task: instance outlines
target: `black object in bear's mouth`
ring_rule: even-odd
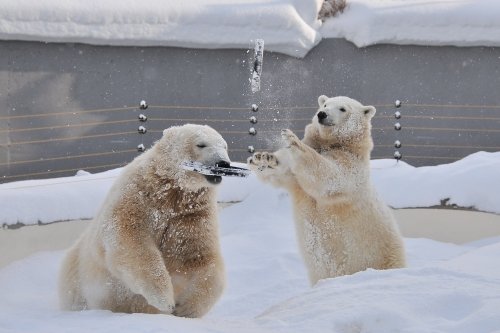
[[[220,184],[222,180],[222,178],[221,176],[209,175],[204,175],[204,176],[209,183],[214,184]]]
[[[181,167],[186,170],[197,172],[202,174],[206,176],[226,176],[241,177],[245,177],[250,174],[250,170],[243,168],[228,165],[228,167],[214,166],[210,166],[204,165],[198,162],[192,162],[186,161],[181,163]]]

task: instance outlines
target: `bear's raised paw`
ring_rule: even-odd
[[[300,148],[302,144],[302,142],[291,130],[287,129],[282,129],[281,131],[281,135],[282,139],[288,148]]]

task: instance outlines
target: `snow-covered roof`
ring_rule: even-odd
[[[316,18],[323,0],[205,0],[201,1],[171,0],[109,0],[105,1],[87,0],[18,0],[14,1],[2,0],[0,4],[0,39],[54,42],[77,42],[102,45],[146,46],[171,46],[195,48],[252,48],[254,39],[265,39],[266,51],[274,51],[298,57],[302,57],[324,38],[345,38],[360,47],[380,43],[434,45],[479,46],[500,46],[500,0],[348,0],[348,6],[344,13],[323,23]]]

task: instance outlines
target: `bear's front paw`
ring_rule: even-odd
[[[148,303],[155,307],[163,313],[167,314],[171,314],[174,310],[175,306],[175,303],[173,297],[168,295],[160,296],[162,295],[154,295],[148,299]]]
[[[287,146],[287,148],[297,148],[301,147],[302,143],[301,141],[291,130],[287,129],[283,129],[282,131],[281,129],[281,136],[283,140]]]
[[[257,169],[258,171],[262,171],[267,168],[275,169],[278,165],[278,161],[275,155],[271,153],[263,152],[258,152],[253,154],[253,156],[248,158],[247,162],[250,168],[253,169]]]
[[[177,304],[173,312],[172,313],[174,316],[190,318],[197,318],[202,316],[201,310],[200,312],[195,305],[190,303],[185,303],[183,304]]]

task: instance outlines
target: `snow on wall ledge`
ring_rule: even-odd
[[[52,42],[77,42],[100,45],[145,46],[168,46],[194,48],[253,48],[252,40],[264,38],[267,51],[274,51],[301,58],[324,38],[345,38],[359,47],[383,43],[402,44],[472,46],[500,46],[500,2],[496,0],[349,0],[347,9],[341,15],[329,19],[323,24],[316,18],[323,0],[236,0],[232,1],[216,0],[193,1],[177,0],[133,0],[119,1],[71,0],[18,0],[14,1],[0,1],[0,39]]]
[[[500,11],[500,2],[496,0],[443,0],[439,1],[419,0],[348,0],[349,7],[343,14],[333,19],[327,20],[320,30],[324,38],[344,38],[352,42],[359,47],[385,43],[392,44],[437,45],[466,46],[500,46],[500,20],[498,19]]]
[[[238,0],[232,1],[212,0],[196,1],[174,0],[130,0],[126,1],[48,0],[18,0],[0,2],[0,39],[54,42],[77,42],[100,45],[146,46],[168,46],[198,48],[250,48],[254,39],[261,38],[265,40],[267,50],[280,52],[301,58],[321,40],[317,29],[322,23],[316,19],[322,0],[276,0],[271,2],[263,0]]]
[[[493,153],[479,152],[453,163],[427,167],[413,167],[404,162],[397,163],[393,159],[373,160],[371,164],[371,176],[375,187],[386,203],[395,208],[438,206],[443,199],[449,199],[448,204],[475,208],[482,211],[500,214],[500,173],[500,152]],[[23,181],[0,184],[0,225],[49,223],[56,221],[92,218],[99,208],[113,182],[122,170],[116,169],[105,172],[94,174],[79,172],[77,176],[40,180]],[[246,200],[251,195],[264,197],[270,189],[258,181],[253,174],[249,178],[226,177],[218,188],[218,202],[237,202]]]

